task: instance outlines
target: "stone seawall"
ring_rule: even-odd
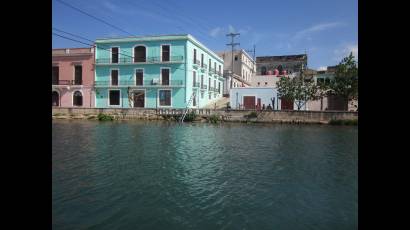
[[[212,116],[217,117],[221,120],[229,122],[261,122],[274,123],[278,122],[293,123],[321,123],[326,124],[333,120],[358,120],[358,112],[328,111],[265,111],[243,110],[231,110],[195,109],[190,109],[190,112],[195,112],[199,118],[206,119]],[[133,119],[156,120],[163,120],[165,116],[174,115],[178,115],[182,114],[184,110],[180,109],[148,109],[96,108],[52,108],[52,115],[53,119],[93,119],[99,114],[104,114],[113,116],[116,119]]]

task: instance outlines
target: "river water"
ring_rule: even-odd
[[[358,175],[358,127],[314,125],[248,124],[182,124],[159,122],[128,121],[116,122],[79,121],[52,121],[52,229],[321,229],[357,229]]]

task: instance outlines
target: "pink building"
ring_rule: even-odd
[[[95,97],[93,88],[94,82],[94,48],[69,48],[65,49],[52,49],[52,106],[65,107],[94,107],[94,99]]]

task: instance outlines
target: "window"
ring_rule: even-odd
[[[218,92],[221,93],[220,88],[220,82],[218,82]]]
[[[245,70],[243,70],[243,73],[242,78],[245,78]]]
[[[214,71],[216,71],[216,62],[214,62]]]
[[[171,90],[159,90],[159,105],[162,106],[171,106]]]
[[[209,100],[213,99],[212,98],[212,93],[209,93]]]
[[[120,105],[120,90],[110,90],[109,93],[109,103],[110,107],[112,105]]]
[[[196,49],[194,49],[194,53],[193,56],[194,54],[193,60],[195,64],[196,62]]]
[[[118,63],[119,55],[119,48],[117,47],[112,47],[111,50],[111,63]]]
[[[194,88],[196,84],[196,73],[197,72],[193,71],[193,84]]]
[[[234,58],[235,60],[236,62],[238,60],[238,56],[236,54]]]
[[[211,78],[209,78],[208,85],[208,89],[210,89],[211,85]]]
[[[134,47],[134,62],[146,62],[146,47],[144,46],[138,46]]]
[[[136,69],[136,85],[143,85],[143,69]]]
[[[52,106],[59,106],[59,96],[58,92],[54,91],[52,91]]]
[[[205,55],[201,54],[201,67],[203,67],[204,63],[204,56]]]
[[[59,83],[59,67],[57,66],[53,66],[52,69],[52,85],[58,85]]]
[[[265,86],[269,85],[267,84],[269,83],[265,82]]]
[[[162,69],[161,70],[161,84],[164,85],[169,85],[170,81],[170,75],[169,77],[170,73],[169,75],[170,71],[170,69],[166,68]]]
[[[162,45],[162,60],[163,62],[168,61],[170,61],[170,46],[168,45]]]
[[[260,82],[256,83],[259,85],[257,86],[260,86]]]
[[[212,67],[211,59],[209,59],[209,71],[211,71],[211,65]]]
[[[73,95],[73,106],[82,106],[83,102],[82,95],[80,91],[75,91]]]
[[[219,74],[221,74],[221,66],[220,64],[218,68]]]
[[[74,84],[77,85],[81,85],[82,83],[82,66],[78,65],[79,66],[75,66],[75,70],[74,73],[75,71]]]
[[[111,85],[115,86],[118,85],[118,70],[113,70],[115,69],[111,70]]]
[[[214,80],[214,84],[213,85],[214,89],[216,89],[216,80]]]
[[[193,106],[196,106],[196,95],[194,95],[193,100]]]

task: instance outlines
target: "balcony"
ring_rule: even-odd
[[[201,67],[201,72],[204,73],[206,71],[207,67],[206,63],[205,65],[204,63]]]
[[[111,85],[111,81],[95,81],[95,87],[130,87],[141,88],[145,88],[150,87],[148,88],[163,87],[184,87],[184,81],[182,80],[173,80],[166,82],[157,82],[153,80],[144,80],[142,85],[140,84],[136,85],[136,81],[132,80],[122,80],[124,81],[119,81],[118,85]]]
[[[107,65],[132,64],[156,64],[161,63],[159,64],[168,63],[180,63],[184,61],[184,57],[182,56],[172,56],[167,60],[161,60],[161,56],[156,56],[152,57],[149,57],[144,60],[137,62],[134,62],[134,59],[130,57],[126,57],[118,58],[118,62],[112,63],[112,59],[110,58],[97,58],[96,61],[96,65]]]
[[[57,80],[59,81],[54,81],[53,80],[52,85],[56,85],[69,86],[82,85],[82,80]]]
[[[193,67],[197,69],[201,64],[202,63],[198,60],[193,60]]]
[[[201,90],[206,90],[207,89],[207,85],[203,84],[201,87]]]
[[[195,87],[199,88],[200,87],[200,83],[198,82],[194,82],[193,85],[193,87]]]
[[[214,87],[211,87],[210,85],[209,90],[211,92],[215,91],[214,90]]]

